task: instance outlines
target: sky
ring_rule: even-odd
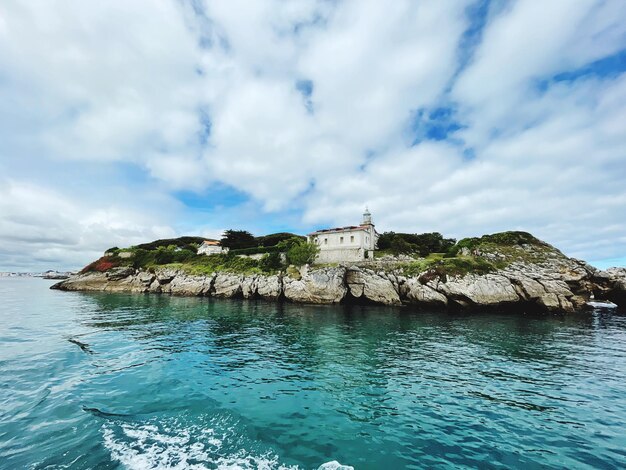
[[[258,235],[279,231],[308,232],[318,228],[359,223],[365,205],[370,208],[378,231],[438,232],[455,239],[507,230],[526,230],[573,256],[603,267],[626,264],[626,3],[622,0],[395,0],[391,2],[363,0],[132,0],[84,1],[62,0],[2,0],[0,10],[0,270],[79,269],[109,248],[182,235],[217,237],[227,228],[248,230]]]

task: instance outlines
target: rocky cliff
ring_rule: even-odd
[[[541,260],[507,262],[501,268],[487,272],[447,273],[436,265],[428,267],[421,272],[408,273],[402,265],[383,265],[376,263],[331,267],[303,268],[275,274],[239,274],[219,272],[208,275],[192,275],[183,270],[159,267],[148,270],[129,267],[117,267],[104,272],[86,272],[56,284],[52,288],[60,290],[153,293],[177,295],[276,300],[282,299],[293,302],[327,304],[346,302],[358,302],[391,305],[411,304],[419,307],[464,310],[491,308],[505,308],[524,311],[571,312],[584,308],[590,299],[606,299],[626,308],[626,270],[620,267],[601,272],[582,261],[566,257],[555,251],[553,255],[543,256]]]

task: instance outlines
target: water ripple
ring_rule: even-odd
[[[0,328],[0,468],[300,468],[342,468],[334,460],[359,468],[624,468],[626,457],[626,317],[614,311],[555,318],[500,314],[447,315],[381,307],[324,307],[157,296],[50,292],[44,280],[0,280],[0,297],[5,301]]]

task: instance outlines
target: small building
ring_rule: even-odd
[[[228,253],[229,249],[225,247],[223,247],[219,241],[211,240],[204,240],[198,249],[197,253],[198,255],[205,254],[203,255],[223,254]]]
[[[314,232],[308,235],[309,242],[318,244],[320,248],[320,252],[315,262],[325,263],[330,262],[340,262],[361,261],[365,259],[373,259],[374,251],[377,246],[377,241],[379,236],[375,229],[370,212],[366,208],[361,225],[325,229]]]

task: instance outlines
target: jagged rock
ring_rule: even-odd
[[[158,281],[161,285],[170,283],[179,273],[179,271],[178,270],[170,269],[161,269],[156,273],[156,277]]]
[[[426,306],[443,307],[448,306],[448,301],[447,297],[431,287],[421,283],[417,278],[410,278],[405,283],[406,292],[405,296],[411,303],[422,304]]]
[[[150,285],[148,288],[148,292],[153,293],[160,293],[162,292],[161,288],[161,284],[159,283],[158,279],[155,279]]]
[[[178,273],[167,286],[162,286],[162,292],[167,292],[176,295],[198,296],[209,295],[213,281],[213,276],[195,276]]]
[[[220,273],[215,278],[213,289],[213,295],[217,297],[227,298],[236,297],[242,295],[242,283],[243,277],[240,275]]]
[[[280,298],[283,290],[281,277],[278,275],[273,275],[271,276],[259,276],[257,279],[257,294],[262,298],[269,300],[276,300]]]
[[[544,286],[532,278],[517,273],[514,275],[509,277],[513,284],[519,296],[524,299],[529,300],[536,300],[546,293]]]
[[[257,275],[250,275],[248,276],[244,276],[241,282],[241,288],[243,297],[247,299],[254,298],[257,293]]]
[[[455,277],[449,278],[447,282],[439,284],[440,292],[446,295],[450,301],[450,298],[462,306],[471,305],[479,305],[490,306],[501,304],[516,302],[520,299],[514,287],[511,282],[507,277],[496,274],[487,274],[482,276],[473,274],[469,274],[462,277]]]
[[[364,270],[354,267],[347,270],[346,277],[346,282],[352,296],[358,299],[363,299],[377,303],[392,305],[402,304],[398,293],[388,274],[384,273],[375,273],[369,270]]]
[[[626,308],[626,268],[611,268],[604,271],[608,277],[606,293],[605,292],[604,298],[613,302],[620,306],[622,308]]]
[[[135,272],[134,268],[130,267],[122,266],[124,267],[119,267],[113,268],[106,272],[106,276],[107,280],[114,281],[124,279],[134,274]]]
[[[546,293],[541,296],[538,300],[538,304],[542,306],[549,311],[558,311],[560,308],[560,304],[558,295],[554,293]]]
[[[283,277],[284,294],[287,299],[295,302],[324,304],[339,303],[345,296],[347,292],[347,288],[344,281],[346,269],[341,267],[339,268],[326,268],[310,270],[305,266],[299,271],[300,279],[296,279],[290,276]]]
[[[548,279],[542,279],[538,281],[544,286],[546,292],[556,294],[565,297],[571,297],[574,295],[569,288],[568,284],[562,280]]]
[[[55,284],[50,288],[69,291],[103,291],[108,283],[108,280],[105,273],[99,272],[89,272],[89,273],[74,275],[67,279]]]
[[[139,282],[143,285],[146,286],[150,286],[155,279],[157,279],[155,275],[149,272],[148,272],[143,271],[138,273],[136,277]]]
[[[54,285],[54,289],[71,290],[119,292],[145,292],[184,295],[214,295],[218,297],[235,297],[275,299],[285,298],[295,302],[324,303],[339,303],[349,291],[352,297],[381,304],[396,305],[402,302],[430,307],[451,306],[473,308],[502,306],[517,303],[525,308],[553,312],[569,312],[584,308],[592,295],[598,300],[609,300],[626,308],[626,268],[616,268],[600,271],[579,260],[568,258],[556,250],[536,253],[536,247],[528,245],[518,249],[529,255],[529,261],[522,257],[510,262],[504,269],[481,275],[470,273],[464,276],[454,276],[436,269],[431,269],[413,277],[403,275],[403,268],[395,258],[391,265],[377,260],[362,264],[352,264],[348,267],[321,268],[315,269],[289,267],[285,275],[244,275],[228,273],[194,276],[179,269],[157,268],[154,273],[129,267],[118,267],[105,272],[90,272],[71,276],[66,280]]]

